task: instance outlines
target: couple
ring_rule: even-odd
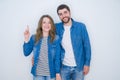
[[[85,25],[82,23],[74,21],[71,17],[71,14],[70,9],[67,5],[63,4],[57,7],[57,13],[62,22],[55,25],[53,19],[48,15],[44,15],[40,18],[36,32],[36,34],[31,36],[30,41],[29,39],[30,35],[29,28],[26,29],[24,33],[25,40],[24,43],[23,47],[24,55],[27,56],[33,51],[33,57],[34,63],[31,71],[34,77],[33,76],[33,80],[84,80],[84,75],[86,75],[89,71],[90,62],[91,58],[91,48],[89,38]]]

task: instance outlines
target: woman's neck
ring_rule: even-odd
[[[49,32],[43,32],[43,37],[48,37],[49,36]]]

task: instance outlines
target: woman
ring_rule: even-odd
[[[30,55],[30,54],[33,50],[34,62],[34,63],[32,67],[31,73],[32,73],[34,77],[33,76],[33,80],[55,80],[55,76],[56,78],[56,80],[61,80],[60,75],[60,41],[58,36],[56,35],[55,34],[55,28],[53,20],[49,15],[43,15],[40,19],[38,25],[38,27],[36,31],[36,34],[31,36],[30,41],[29,39],[30,35],[29,28],[26,29],[24,33],[24,37],[25,39],[23,47],[24,55],[26,56]]]

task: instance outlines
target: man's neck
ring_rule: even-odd
[[[72,20],[70,19],[68,23],[64,23],[64,26],[71,26],[72,24]]]

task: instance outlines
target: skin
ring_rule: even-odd
[[[43,17],[42,26],[43,36],[46,37],[49,35],[49,32],[51,28],[50,20],[46,17],[44,19]]]

